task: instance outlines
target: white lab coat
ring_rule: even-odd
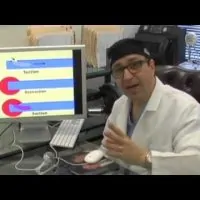
[[[135,128],[131,139],[136,143],[142,147],[148,148],[152,154],[152,169],[150,172],[141,167],[133,165],[129,165],[119,160],[114,160],[122,166],[130,170],[139,174],[166,175],[181,175],[179,174],[187,175],[196,174],[200,175],[200,104],[192,97],[187,94],[168,85],[164,85],[157,77],[155,88]],[[117,125],[126,134],[127,120],[129,110],[130,100],[123,94],[114,104],[113,109],[108,119],[110,121]],[[106,153],[106,149],[102,146],[101,147]],[[106,124],[104,132],[107,128]]]

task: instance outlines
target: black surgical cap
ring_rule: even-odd
[[[132,54],[137,54],[142,55],[147,58],[149,58],[151,57],[149,51],[144,47],[143,43],[132,38],[125,38],[127,39],[122,39],[113,44],[108,50],[107,53],[108,59],[110,62],[110,66],[111,66],[119,59],[125,56]]]

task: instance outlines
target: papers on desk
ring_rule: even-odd
[[[62,25],[43,25],[39,26],[30,26],[27,31],[28,41],[29,45],[32,46],[46,46],[65,45],[71,45],[75,44],[75,33],[71,27],[72,26]]]
[[[182,62],[184,63],[179,64],[179,68],[180,67],[187,70],[193,70],[197,71],[198,70],[199,72],[200,68],[200,63],[186,62]]]
[[[84,25],[82,31],[82,44],[86,44],[86,58],[87,62],[90,66],[97,67],[105,67],[107,58],[106,52],[107,48],[108,48],[117,41],[123,38],[123,28],[119,25]]]
[[[28,43],[32,46],[47,46],[64,45],[70,45],[74,44],[74,32],[70,31],[69,32],[63,31],[65,32],[61,31],[63,32],[50,33],[40,34],[30,36],[30,43]]]
[[[86,60],[88,65],[94,68],[98,68],[102,67],[104,68],[107,64],[107,49],[113,44],[119,40],[128,36],[126,34],[130,34],[134,31],[131,25],[127,32],[127,26],[117,25],[82,25],[82,32],[81,43],[86,46],[85,51]],[[28,42],[30,46],[40,46],[71,45],[76,44],[76,36],[74,31],[71,25],[33,25],[28,27],[27,32]],[[138,27],[132,26],[137,30]]]
[[[55,32],[68,30],[72,30],[72,26],[70,25],[30,25],[29,27],[28,25],[27,32],[27,36],[38,34],[50,32]]]

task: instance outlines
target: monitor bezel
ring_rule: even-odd
[[[11,118],[0,118],[0,123],[5,122],[5,123],[9,122],[14,123],[29,123],[33,122],[34,123],[38,121],[38,122],[45,121],[43,122],[52,121],[60,121],[68,119],[86,119],[87,117],[87,100],[86,89],[87,91],[86,82],[86,68],[87,66],[85,56],[85,45],[59,45],[57,46],[35,46],[15,47],[10,47],[0,48],[0,53],[7,52],[5,53],[10,52],[27,51],[34,51],[43,50],[41,51],[50,50],[80,50],[81,52],[81,60],[82,66],[81,64],[82,76],[82,111],[84,111],[80,114],[68,115],[48,116],[27,117]]]

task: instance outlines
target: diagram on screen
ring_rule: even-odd
[[[63,69],[62,73],[67,73],[66,69],[70,69],[73,71],[73,58],[48,59],[38,59],[22,60],[18,60],[13,57],[11,59],[6,61],[6,69],[9,75],[13,72],[13,76],[9,76],[3,78],[0,82],[0,92],[7,96],[5,101],[2,102],[2,110],[5,115],[9,117],[18,117],[27,112],[32,113],[51,111],[68,110],[74,110],[74,101],[71,94],[66,92],[74,88],[74,81],[73,76],[65,78],[59,78],[59,75],[57,71],[58,67]],[[38,70],[38,73],[45,68],[46,74],[44,78],[36,79],[37,75],[32,75],[30,80],[26,80],[23,76],[17,77],[15,75],[16,71],[21,70]],[[34,102],[25,92],[21,95],[21,99],[16,97],[20,97],[19,93],[25,91],[35,91],[43,89],[46,91],[44,94],[35,94]],[[64,89],[61,91],[65,93],[61,95],[66,98],[61,100],[54,95],[48,97],[48,91],[55,91],[59,89]],[[48,78],[48,69],[56,70],[54,72],[58,74],[58,78],[54,79],[50,77]],[[38,100],[36,99],[38,95]]]

